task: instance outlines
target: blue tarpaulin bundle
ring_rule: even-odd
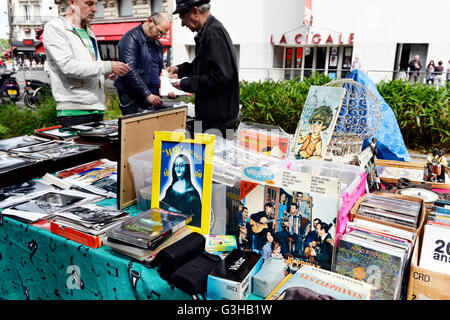
[[[363,72],[357,69],[349,73],[346,78],[352,79],[368,88],[378,99],[380,103],[382,116],[380,125],[374,136],[377,140],[377,146],[378,150],[377,155],[378,159],[401,161],[410,161],[410,157],[398,124],[395,114],[389,105],[385,101],[378,91],[377,87],[369,77]],[[363,149],[369,145],[372,136],[364,141],[363,145]]]

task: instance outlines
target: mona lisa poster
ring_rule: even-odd
[[[187,225],[194,231],[203,234],[209,234],[210,222],[211,191],[212,181],[212,170],[214,139],[214,135],[196,134],[194,139],[186,139],[184,132],[155,132],[154,149],[154,158],[152,192],[152,208],[160,207],[162,202],[170,207],[179,211],[184,214],[192,215],[192,221]]]

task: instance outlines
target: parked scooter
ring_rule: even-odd
[[[25,105],[29,108],[34,108],[37,103],[46,95],[51,94],[51,87],[49,83],[43,82],[39,80],[27,79],[25,81],[25,90],[24,101]]]
[[[9,69],[4,69],[0,76],[0,92],[1,100],[4,100],[4,98],[9,98],[11,102],[12,101],[14,102],[19,100],[21,96],[20,95],[20,87],[16,78],[12,76],[12,75],[16,72]]]

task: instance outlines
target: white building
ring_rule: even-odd
[[[423,72],[430,60],[438,61],[442,60],[445,66],[450,58],[450,39],[447,34],[450,29],[450,20],[446,18],[450,9],[450,0],[430,0],[425,2],[417,0],[226,0],[211,0],[211,13],[223,23],[230,34],[239,57],[241,79],[252,81],[270,78],[276,80],[307,76],[313,71],[325,72],[332,77],[343,78],[350,71],[352,62],[359,56],[361,67],[375,82],[392,79],[401,68],[407,69],[408,63],[414,55],[419,54]],[[194,34],[182,26],[177,14],[173,23],[173,63],[177,64],[194,58]]]
[[[12,55],[15,56],[27,57],[31,58],[38,54],[41,49],[43,53],[43,48],[39,39],[41,33],[46,22],[53,18],[58,16],[58,8],[54,0],[8,0],[9,7],[9,17],[11,46],[13,50]]]

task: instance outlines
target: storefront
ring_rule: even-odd
[[[118,44],[120,40],[125,33],[141,24],[144,21],[134,21],[132,22],[107,23],[91,24],[91,27],[98,41],[100,52],[103,60],[110,60],[114,61],[119,59],[119,55]],[[165,61],[167,61],[172,43],[171,38],[171,27],[166,36],[159,39],[163,45],[164,49],[164,57]]]
[[[370,76],[373,81],[390,80],[397,77],[401,69],[407,70],[408,63],[415,55],[419,55],[423,72],[431,59],[437,64],[440,59],[446,65],[449,59],[450,44],[444,30],[450,30],[450,20],[440,19],[423,19],[419,10],[409,9],[423,7],[423,2],[418,0],[410,0],[406,9],[403,1],[375,0],[364,1],[348,0],[344,6],[340,1],[326,0],[252,0],[245,1],[231,0],[225,1],[211,0],[211,13],[223,23],[229,33],[237,51],[240,70],[240,79],[250,81],[256,81],[268,79],[278,80],[308,77],[313,72],[327,73],[333,79],[345,78],[357,56],[360,62],[360,68]],[[195,33],[182,26],[178,15],[174,15],[173,24],[173,64],[192,60]],[[447,12],[450,8],[450,2],[442,2],[439,12]]]

